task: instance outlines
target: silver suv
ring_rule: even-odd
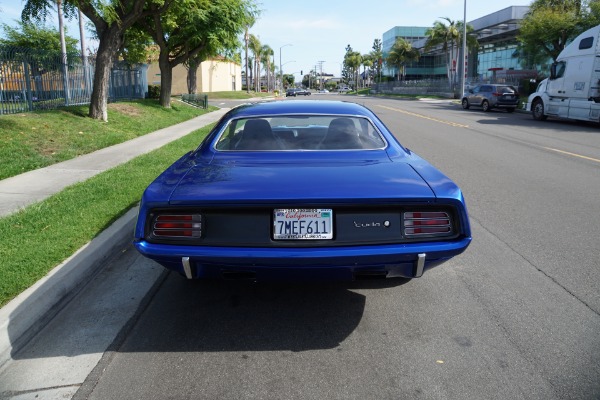
[[[464,109],[468,109],[472,106],[480,106],[485,113],[493,108],[499,108],[504,109],[508,112],[513,112],[517,107],[519,103],[519,96],[517,91],[514,87],[509,85],[486,84],[476,86],[465,93],[462,99],[462,106]]]

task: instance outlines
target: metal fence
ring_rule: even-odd
[[[374,84],[371,88],[371,93],[388,94],[434,95],[451,98],[456,96],[460,89],[460,83],[457,83],[451,87],[447,78],[440,79],[407,80],[403,81],[391,81]],[[519,89],[521,76],[508,76],[485,80],[476,78],[469,78],[465,83],[465,89],[467,90],[481,83],[498,83],[512,85]]]
[[[432,95],[436,95],[444,97],[453,97],[453,92],[449,85],[448,79],[425,79],[423,80],[416,80],[394,81],[385,82],[374,84],[371,88],[371,92],[383,94],[399,94]]]
[[[78,54],[68,54],[64,61],[62,55],[51,52],[11,47],[0,47],[0,114],[9,114],[30,111],[56,108],[65,106],[89,103],[92,91],[95,65],[95,59],[90,57],[83,58]],[[116,101],[126,99],[145,98],[148,89],[146,73],[147,69],[147,64],[129,65],[122,63],[115,63],[112,68],[109,84],[109,101]]]

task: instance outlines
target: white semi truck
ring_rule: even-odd
[[[526,109],[531,112],[534,119],[543,120],[551,117],[600,122],[600,24],[579,35],[575,40],[565,47],[551,67],[550,77],[540,82],[535,92],[529,96]]]

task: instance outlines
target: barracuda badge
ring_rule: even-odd
[[[364,228],[385,227],[390,227],[390,222],[386,220],[383,223],[379,222],[366,222],[368,223],[354,221],[354,226],[357,228]]]

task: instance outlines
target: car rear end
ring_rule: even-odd
[[[519,104],[519,95],[517,90],[512,86],[495,85],[493,92],[489,94],[489,98],[491,107],[496,108],[505,109],[510,112],[515,110]]]
[[[411,165],[382,159],[377,162],[368,160],[353,167],[356,156],[349,156],[346,162],[338,158],[337,164],[349,164],[344,168],[329,168],[325,165],[307,162],[305,166],[289,165],[276,160],[259,165],[237,162],[236,167],[226,163],[219,166],[193,168],[172,192],[168,202],[161,203],[142,200],[140,215],[146,215],[145,220],[138,221],[135,246],[143,254],[190,279],[205,278],[245,278],[258,281],[279,280],[351,280],[366,277],[419,277],[427,270],[440,264],[465,250],[471,240],[468,220],[459,190],[447,198],[438,197]],[[222,198],[224,192],[229,194],[227,199]]]

